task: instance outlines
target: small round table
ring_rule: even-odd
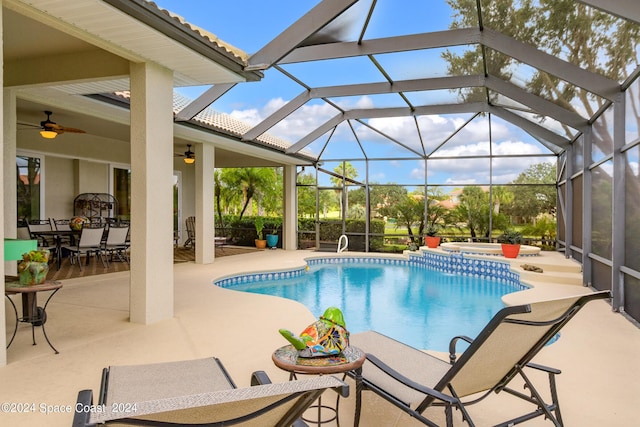
[[[32,337],[33,345],[36,345],[35,336],[35,326],[41,326],[45,338],[50,347],[58,354],[58,350],[52,345],[46,333],[45,324],[47,319],[46,308],[51,299],[63,286],[61,282],[57,281],[47,281],[38,285],[22,285],[18,282],[9,282],[5,283],[5,295],[13,307],[15,313],[16,323],[12,336],[7,345],[7,350],[12,343],[15,337],[18,327],[19,322],[31,323],[32,329]],[[23,318],[19,317],[17,309],[13,301],[9,296],[13,294],[21,294],[22,298],[22,310]],[[48,297],[43,307],[37,306],[37,292],[53,291]]]
[[[296,379],[296,374],[316,375],[329,374],[338,374],[342,373],[346,376],[348,372],[353,372],[356,388],[356,396],[354,420],[354,426],[358,426],[360,417],[362,382],[362,366],[366,359],[366,354],[358,348],[353,346],[349,346],[338,355],[309,358],[305,358],[299,357],[296,349],[292,345],[289,345],[278,348],[272,355],[272,360],[277,367],[290,373],[290,380]],[[318,411],[317,420],[304,420],[310,422],[314,422],[319,426],[322,424],[335,420],[339,427],[338,412],[338,405],[340,396],[338,395],[335,408],[322,405],[321,396],[318,400],[318,405],[314,406]],[[323,408],[332,410],[335,414],[331,419],[321,420],[321,412]]]

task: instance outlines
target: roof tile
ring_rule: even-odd
[[[168,10],[161,8],[154,2],[150,0],[144,0],[146,3],[155,8],[179,23],[186,28],[195,33],[216,47],[221,48],[235,57],[246,63],[249,56],[246,52],[220,39],[214,34],[190,23],[183,17]]]

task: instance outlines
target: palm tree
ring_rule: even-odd
[[[230,170],[228,175],[229,183],[237,188],[241,188],[243,199],[243,205],[239,217],[241,220],[250,202],[255,198],[259,196],[267,185],[273,184],[275,180],[275,171],[271,168],[238,168]]]

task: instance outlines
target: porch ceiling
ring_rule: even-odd
[[[88,135],[129,144],[129,114],[127,109],[88,99],[83,95],[129,91],[129,62],[152,61],[174,70],[174,86],[214,84],[260,79],[261,72],[244,70],[247,54],[219,40],[212,34],[186,23],[178,17],[142,1],[136,2],[148,16],[131,17],[122,11],[101,0],[55,1],[29,0],[6,0],[3,4],[3,35],[4,87],[16,89],[17,103],[18,138],[25,132],[34,132],[43,119],[45,110],[54,111],[53,120],[64,125],[85,130]],[[264,151],[251,144],[239,149],[226,146],[231,141],[226,141],[216,150],[216,167],[281,165],[279,158],[286,159],[284,154],[265,155]],[[175,125],[174,153],[183,153],[187,143],[194,143],[185,133],[194,137],[193,131],[181,130],[185,126]],[[223,138],[201,131],[196,135],[198,141],[217,141]],[[68,138],[78,135],[63,135]]]

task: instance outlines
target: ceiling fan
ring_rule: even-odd
[[[187,164],[191,164],[195,162],[195,154],[191,149],[192,144],[187,144],[188,150],[183,153],[185,154],[177,154],[177,156],[182,157],[184,157],[183,161]]]
[[[43,111],[47,116],[46,120],[40,121],[40,133],[42,137],[49,139],[53,139],[58,135],[66,132],[71,133],[86,133],[85,131],[80,129],[62,126],[52,121],[51,121],[50,117],[53,113],[50,111]]]

